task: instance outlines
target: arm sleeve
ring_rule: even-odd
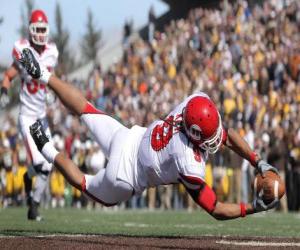
[[[196,177],[180,175],[181,176],[180,181],[185,187],[188,192],[196,203],[209,213],[213,212],[216,206],[217,201],[215,192],[201,179]]]

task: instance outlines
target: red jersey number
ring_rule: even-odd
[[[173,126],[174,116],[170,116],[161,124],[155,126],[152,132],[151,139],[151,144],[152,148],[156,151],[158,151],[162,149],[167,146],[173,135]]]
[[[40,83],[36,80],[31,80],[31,81],[26,83],[26,85],[27,89],[30,94],[35,94],[37,93],[39,89],[45,89],[45,85],[41,84],[38,84]]]

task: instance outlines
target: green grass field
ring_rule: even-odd
[[[25,235],[48,234],[92,234],[115,235],[146,236],[198,236],[207,235],[222,236],[226,235],[235,236],[264,236],[287,237],[300,237],[300,214],[285,214],[273,212],[249,216],[243,219],[238,219],[231,221],[217,221],[204,212],[200,211],[189,213],[185,211],[154,211],[154,212],[135,210],[115,211],[92,211],[73,209],[50,209],[41,211],[46,219],[41,222],[30,222],[25,218],[26,212],[25,208],[0,209],[0,235]]]

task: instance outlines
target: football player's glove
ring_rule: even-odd
[[[257,164],[256,170],[256,174],[259,173],[264,177],[264,173],[267,171],[272,171],[278,175],[279,174],[277,169],[266,162],[262,160],[259,160],[259,162]]]
[[[6,87],[1,87],[0,94],[0,107],[3,108],[8,104],[10,100],[8,95],[8,91]]]
[[[31,77],[35,79],[38,79],[47,84],[51,75],[51,74],[46,68],[42,66],[36,58],[33,53],[29,48],[25,48],[22,52],[21,57],[19,60],[20,63]]]
[[[279,204],[279,200],[277,198],[272,201],[271,203],[267,204],[265,204],[262,198],[262,193],[259,194],[259,195],[255,197],[252,203],[253,207],[255,212],[259,212],[266,211],[270,209],[274,208]]]
[[[40,153],[46,143],[50,141],[49,140],[45,133],[41,120],[37,120],[35,123],[30,126],[30,133]]]

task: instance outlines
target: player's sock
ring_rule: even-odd
[[[28,172],[27,172],[23,175],[23,179],[25,188],[25,192],[27,201],[27,205],[30,206],[32,202],[32,179],[28,177]]]

